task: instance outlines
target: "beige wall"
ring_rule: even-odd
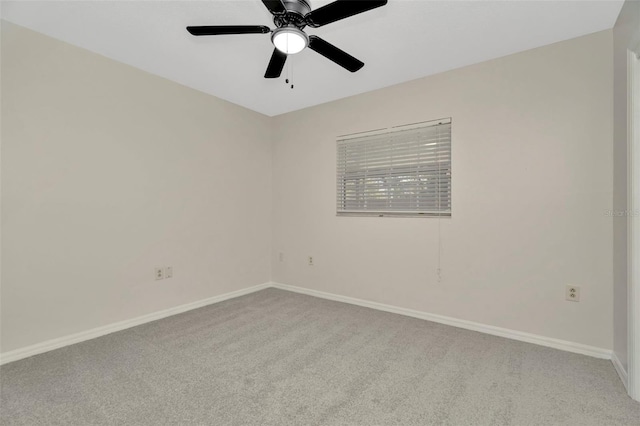
[[[3,21],[2,26],[2,319],[2,352],[262,283],[270,280],[270,249],[271,155],[269,118],[215,98]],[[155,266],[174,266],[173,279],[154,281]]]
[[[273,174],[274,196],[273,281],[454,317],[609,349],[613,346],[612,327],[612,220],[604,213],[612,208],[612,31],[610,30],[280,116],[274,119]],[[453,118],[453,218],[442,220],[442,282],[437,282],[438,219],[335,217],[335,140],[338,135],[440,118]],[[566,284],[582,286],[582,302],[575,303],[564,301]],[[315,266],[307,266],[307,255],[314,255]],[[280,262],[277,253],[284,252],[284,261]]]
[[[269,118],[2,21],[2,352],[257,284],[270,280],[612,349],[613,224],[605,212],[613,208],[612,95],[612,31],[606,31],[277,117]],[[336,135],[451,116],[453,120],[453,218],[441,220],[443,282],[436,282],[438,220],[335,217],[335,139]],[[582,302],[572,303],[563,300],[566,283],[582,286]],[[174,279],[154,281],[153,267],[174,266]],[[314,255],[315,266],[307,266],[306,256]]]
[[[623,212],[627,210],[627,104],[628,85],[627,80],[627,49],[638,49],[640,45],[640,2],[626,0],[613,31],[614,37],[614,207],[616,211]],[[626,371],[628,362],[627,321],[627,237],[628,233],[626,215],[613,218],[614,243],[614,351]]]

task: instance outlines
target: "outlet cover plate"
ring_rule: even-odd
[[[565,297],[567,301],[578,302],[580,301],[580,287],[576,286],[568,285],[566,287],[566,293]]]

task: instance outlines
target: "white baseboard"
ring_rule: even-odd
[[[619,361],[610,350],[518,331],[483,324],[465,320],[398,307],[335,294],[273,282],[259,285],[213,297],[175,307],[78,333],[50,340],[26,347],[0,354],[0,365],[4,364],[88,340],[195,309],[251,293],[271,287],[322,298],[412,317],[470,330],[540,345],[612,361],[623,382],[627,385],[627,375]]]
[[[423,312],[345,296],[314,290],[278,283],[271,283],[272,287],[317,297],[351,304],[383,311],[421,319],[470,330],[553,348],[603,359],[611,360],[613,354],[611,350],[533,334],[479,323],[440,315]]]
[[[122,321],[104,326],[43,342],[15,350],[0,354],[0,365],[8,363],[56,349],[102,336],[181,313],[251,293],[270,287],[270,283],[265,283],[259,285],[182,305],[155,312],[131,319]]]
[[[624,385],[627,390],[628,390],[628,375],[621,362],[617,356],[615,352],[613,352],[612,355],[611,360],[616,371]]]

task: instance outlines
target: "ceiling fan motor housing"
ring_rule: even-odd
[[[310,3],[306,0],[281,0],[286,12],[274,15],[274,24],[279,28],[290,26],[294,26],[300,29],[304,28],[307,24],[304,18],[307,14],[311,12],[311,8]]]

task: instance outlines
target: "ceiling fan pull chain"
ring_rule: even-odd
[[[288,78],[287,77],[286,83],[288,84],[291,80],[291,89],[295,88],[294,87],[293,82],[293,61],[291,60],[289,60],[288,67],[288,76],[290,75],[290,79]],[[287,51],[289,51],[289,39],[287,36]]]
[[[291,61],[288,61],[287,65],[286,63],[286,76],[285,83],[288,85],[290,81],[291,67]]]
[[[293,77],[293,65],[292,61],[289,61],[287,65],[287,76],[285,80],[285,82],[288,86],[290,83],[290,88],[294,90]]]

